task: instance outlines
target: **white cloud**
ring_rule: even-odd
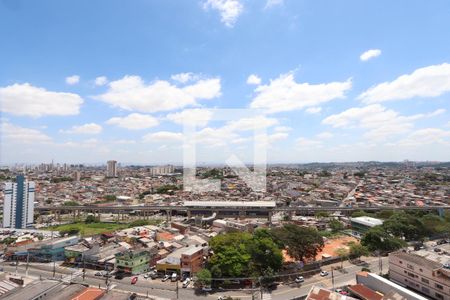
[[[276,112],[289,111],[311,107],[315,107],[322,103],[345,97],[345,92],[349,90],[352,84],[350,79],[343,82],[334,82],[318,84],[300,83],[295,82],[292,71],[291,73],[283,74],[273,80],[267,85],[260,85],[255,90],[256,95],[249,106],[252,108],[266,109],[270,112]]]
[[[191,105],[197,105],[197,100],[208,99],[212,99],[221,96],[221,86],[219,78],[204,79],[196,81],[195,83],[180,88],[166,81],[160,80],[147,84],[138,76],[126,76],[121,79],[109,83],[109,90],[105,93],[95,97],[95,98],[117,107],[127,110],[132,110],[144,112],[149,112],[164,111],[178,109]]]
[[[4,142],[25,143],[48,143],[52,141],[50,137],[38,130],[34,129],[26,128],[22,127],[6,122],[2,122],[0,125],[0,129],[1,135],[0,135]]]
[[[190,81],[195,81],[199,79],[200,77],[200,76],[191,72],[186,72],[188,73],[181,73],[172,75],[171,78],[172,80],[177,81],[184,84]]]
[[[278,124],[278,120],[274,118],[268,118],[264,116],[255,116],[257,117],[252,117],[242,118],[236,121],[229,121],[225,127],[233,131],[244,131],[262,129],[270,127]]]
[[[182,125],[183,123],[184,122],[188,124],[190,123],[194,123],[194,121],[197,126],[203,127],[201,126],[206,126],[209,121],[213,115],[214,114],[210,111],[212,110],[204,109],[187,109],[180,112],[168,114],[166,118],[173,122]]]
[[[365,103],[373,103],[397,100],[402,100],[417,97],[436,97],[450,91],[450,64],[446,63],[429,66],[417,69],[412,74],[403,75],[392,81],[382,83],[370,88],[358,96],[358,99],[363,101]]]
[[[358,128],[369,129],[364,135],[364,137],[376,140],[382,140],[394,135],[404,133],[410,130],[414,127],[414,121],[421,119],[433,117],[446,111],[442,109],[439,109],[433,112],[426,114],[419,114],[408,116],[403,116],[393,110],[388,109],[378,104],[374,104],[368,106],[351,108],[342,112],[341,113],[329,116],[322,121],[323,124],[331,125],[336,128]]]
[[[54,115],[64,116],[71,115],[77,115],[83,100],[78,94],[48,91],[46,89],[33,86],[28,83],[22,84],[14,84],[6,87],[0,88],[0,109],[4,112],[10,113],[14,115],[22,116],[41,117],[41,116]]]
[[[420,146],[428,144],[436,144],[434,143],[442,144],[450,146],[450,132],[439,128],[424,128],[413,132],[404,139],[400,140],[397,144],[399,146],[409,146],[407,147],[416,146]]]
[[[266,3],[265,8],[270,8],[278,5],[282,5],[284,4],[284,0],[267,0]]]
[[[315,136],[319,139],[329,139],[333,137],[334,135],[332,133],[328,132],[322,132],[318,134]]]
[[[221,17],[221,22],[225,24],[228,27],[233,27],[239,16],[243,11],[243,6],[240,0],[206,0],[203,5],[203,8],[206,10],[211,9],[216,10],[220,13]]]
[[[292,128],[287,126],[278,126],[274,128],[274,131],[277,132],[288,132],[292,130]]]
[[[252,85],[259,85],[261,82],[261,78],[254,74],[251,74],[247,79],[246,83]]]
[[[108,83],[108,81],[107,77],[103,76],[98,76],[100,77],[95,78],[95,85],[98,86],[102,86]]]
[[[110,125],[116,125],[123,128],[130,129],[134,130],[145,129],[157,126],[159,122],[156,118],[150,115],[141,114],[137,113],[133,113],[123,117],[114,117],[105,122]]]
[[[322,110],[322,108],[320,107],[310,107],[305,110],[307,112],[305,113],[312,114],[317,114],[321,112]]]
[[[162,131],[153,133],[146,134],[143,138],[144,142],[169,142],[180,141],[183,139],[183,135],[180,133],[173,132],[167,131]]]
[[[381,55],[381,50],[379,49],[371,49],[366,51],[360,55],[360,60],[363,61],[367,61],[373,58],[377,57]]]
[[[74,85],[78,83],[79,83],[80,79],[80,76],[76,75],[73,75],[65,78],[65,82],[70,85]]]
[[[86,124],[77,126],[73,126],[71,129],[67,130],[60,130],[61,133],[80,134],[98,134],[102,132],[102,126],[99,125],[95,123],[88,123]]]

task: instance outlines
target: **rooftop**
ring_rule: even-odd
[[[351,218],[351,221],[356,223],[371,227],[372,227],[383,224],[383,220],[371,217],[363,216],[359,217]]]
[[[193,207],[275,207],[276,205],[275,201],[184,201],[184,206]]]

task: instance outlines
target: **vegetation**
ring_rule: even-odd
[[[329,222],[329,226],[334,234],[335,233],[336,233],[343,230],[344,228],[344,227],[343,223],[338,220],[334,219]]]
[[[143,226],[148,225],[157,225],[161,223],[161,220],[159,219],[144,220],[140,219],[141,220],[136,220],[130,223],[129,223],[128,227],[132,228],[133,227]]]
[[[88,224],[95,223],[99,222],[99,219],[93,215],[88,215],[85,220],[85,223]]]
[[[81,204],[75,201],[71,201],[73,200],[69,201],[65,201],[63,204],[63,206],[80,206]]]
[[[159,194],[168,194],[172,195],[174,193],[172,192],[181,189],[176,185],[164,185],[162,186],[161,186],[156,189],[156,193]]]
[[[195,282],[195,283],[197,287],[210,286],[211,284],[212,279],[212,275],[210,271],[207,269],[202,269],[196,273],[196,277],[197,279]]]
[[[66,234],[71,235],[81,234],[83,236],[89,236],[98,234],[107,233],[127,228],[128,226],[127,224],[95,222],[93,223],[78,222],[76,223],[68,224],[53,226],[45,228],[47,230],[59,231],[62,235]]]
[[[223,173],[223,171],[219,169],[215,168],[212,169],[207,171],[203,173],[201,177],[204,179],[207,178],[218,179],[222,179],[224,178]]]
[[[51,180],[52,183],[69,182],[73,181],[73,178],[72,177],[64,176],[62,177],[53,177]]]
[[[14,243],[17,239],[16,237],[8,237],[4,238],[4,239],[0,241],[0,245],[1,244],[9,245]]]
[[[107,202],[112,202],[117,200],[115,199],[117,199],[115,195],[105,195],[104,198]]]
[[[341,270],[343,267],[343,261],[348,257],[349,253],[350,252],[346,249],[342,247],[340,248],[338,248],[334,251],[335,255],[339,257],[341,261]]]
[[[271,233],[275,241],[284,248],[286,248],[289,255],[297,260],[302,261],[306,259],[314,259],[317,254],[324,246],[323,238],[315,228],[307,227],[302,227],[291,224],[287,224],[282,227],[272,229]]]
[[[364,246],[359,243],[352,242],[350,243],[349,244],[349,255],[350,257],[359,259],[362,256],[368,256],[369,254],[369,250]]]
[[[397,250],[405,246],[406,242],[398,238],[392,236],[384,230],[383,226],[375,226],[367,231],[364,235],[361,241],[361,244],[366,247],[370,251],[374,251],[389,252]]]

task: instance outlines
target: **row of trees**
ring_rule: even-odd
[[[271,229],[261,229],[257,230],[252,234],[244,232],[234,232],[216,236],[210,240],[210,247],[214,254],[208,262],[206,268],[197,273],[198,282],[202,285],[206,285],[211,283],[211,277],[217,278],[250,277],[262,277],[266,279],[272,276],[281,269],[283,261],[282,249],[286,249],[288,254],[297,260],[313,260],[319,251],[323,248],[324,244],[323,239],[315,228],[306,228],[291,224],[288,224],[282,227]]]

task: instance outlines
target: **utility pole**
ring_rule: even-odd
[[[332,287],[334,290],[335,285],[334,280],[334,269],[332,266],[331,270],[332,280]]]
[[[179,281],[177,279],[176,284],[176,299],[179,299],[179,284],[178,286]]]
[[[379,259],[379,274],[382,275],[382,267],[383,269],[381,255],[380,254],[378,255]]]
[[[258,279],[260,287],[260,299],[262,300],[263,298],[263,289],[261,277],[258,278]]]
[[[55,255],[52,255],[53,265],[53,278],[55,278],[56,268],[56,262],[54,256]]]
[[[27,252],[27,256],[26,267],[26,275],[25,273],[26,277],[28,277],[28,273],[29,263],[29,252]]]
[[[18,272],[18,257],[16,254],[16,264],[15,273],[17,276]]]

